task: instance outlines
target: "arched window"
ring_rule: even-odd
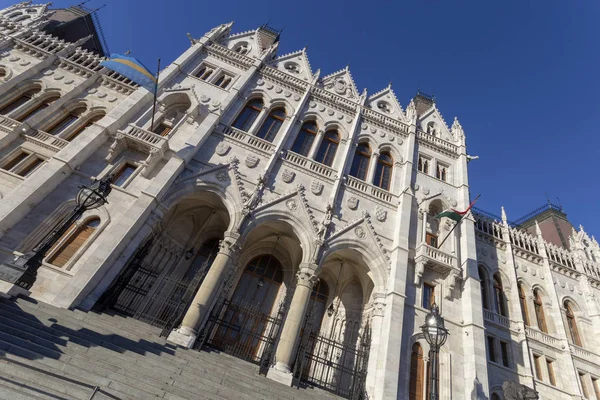
[[[241,130],[247,132],[250,128],[260,113],[263,107],[263,101],[260,99],[255,99],[248,102],[233,124],[233,127]]]
[[[429,161],[428,159],[421,156],[419,156],[418,161],[418,171],[427,174],[429,173]]]
[[[392,174],[393,160],[391,156],[388,152],[382,152],[378,158],[377,165],[375,173],[374,182],[375,185],[389,191],[390,187]]]
[[[206,65],[203,65],[198,72],[194,75],[197,77],[202,80],[208,80],[208,79],[212,74],[214,72],[214,68]]]
[[[427,126],[427,133],[432,134],[430,135],[436,136],[436,127],[434,122],[429,122]]]
[[[564,304],[566,317],[567,321],[568,331],[568,336],[570,343],[574,344],[580,347],[582,346],[581,341],[576,322],[572,307],[569,301],[565,301]]]
[[[86,109],[85,107],[81,107],[72,111],[65,116],[61,119],[53,124],[46,132],[53,135],[57,135],[59,134],[75,123],[79,120],[80,116]]]
[[[197,254],[196,257],[186,272],[184,279],[189,280],[193,279],[196,275],[201,270],[205,272],[209,269],[212,263],[216,257],[219,250],[219,246],[220,238],[213,238],[211,239],[205,240]]]
[[[409,393],[409,400],[423,400],[424,374],[424,369],[423,350],[419,343],[415,343],[412,348],[410,370]]]
[[[534,304],[535,312],[538,328],[540,330],[543,332],[548,333],[548,331],[544,313],[542,300],[540,292],[537,288],[534,292]]]
[[[284,108],[274,108],[269,114],[258,131],[256,135],[258,137],[271,142],[273,141],[286,118],[286,113]]]
[[[322,140],[317,153],[315,160],[320,163],[330,166],[332,165],[337,149],[340,140],[338,132],[335,130],[330,130],[325,133]]]
[[[487,286],[488,284],[487,279],[487,275],[484,270],[482,266],[478,266],[478,273],[480,281],[480,286],[482,302],[483,308],[489,310],[488,295],[488,290]]]
[[[215,85],[220,87],[224,89],[228,87],[232,80],[232,77],[225,74],[222,74],[217,80],[215,83]]]
[[[104,111],[101,113],[95,114],[95,115],[87,119],[87,121],[81,124],[75,129],[73,130],[67,138],[64,138],[68,141],[71,141],[87,128],[91,126],[96,122],[103,118],[105,115]]]
[[[239,43],[235,46],[234,51],[240,54],[245,55],[249,52],[249,47],[248,43],[244,42],[240,42],[242,43]]]
[[[19,116],[15,119],[21,122],[31,118],[50,106],[50,105],[61,97],[58,95],[53,95],[46,98],[40,102],[34,107],[28,110],[22,115]]]
[[[495,273],[494,278],[494,299],[495,311],[499,314],[503,316],[508,317],[506,300],[500,275]]]
[[[368,144],[363,143],[359,144],[355,152],[350,172],[350,175],[362,180],[366,180],[369,165],[371,154]]]
[[[18,96],[9,102],[0,109],[0,114],[7,115],[23,105],[32,99],[35,94],[39,93],[41,89],[37,87],[27,91],[19,96]]]
[[[184,103],[175,105],[171,105],[163,115],[156,121],[152,132],[164,137],[169,135],[171,132],[186,115],[186,112],[191,105],[188,100]]]
[[[317,124],[313,121],[308,121],[303,124],[299,132],[291,149],[294,152],[302,155],[306,157],[310,151],[313,142],[316,136],[317,132]]]
[[[527,305],[525,292],[522,284],[518,282],[518,289],[520,305],[522,313],[523,320],[526,326],[530,325]]]
[[[47,260],[51,264],[58,267],[63,267],[83,245],[100,224],[100,220],[97,216],[89,219],[84,223],[77,227],[73,224],[61,237],[54,247],[61,246],[53,253],[54,248],[48,252],[53,255]]]

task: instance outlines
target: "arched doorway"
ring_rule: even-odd
[[[164,219],[160,227],[143,242],[115,281],[98,302],[102,306],[162,328],[164,336],[180,323],[219,250],[219,243],[229,222],[229,216],[221,200],[213,193],[201,193],[192,198],[187,198],[174,205]]]
[[[278,311],[275,306],[275,302],[283,281],[283,273],[281,264],[277,258],[271,255],[263,254],[251,260],[247,265],[230,300],[226,300],[224,312],[216,322],[216,328],[209,343],[211,346],[249,361],[259,362],[263,352],[270,339],[269,333],[275,324],[279,325]]]

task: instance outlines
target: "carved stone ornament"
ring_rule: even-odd
[[[345,80],[341,79],[337,79],[334,84],[334,90],[339,94],[345,94],[347,88],[347,84]]]
[[[377,220],[381,222],[385,221],[385,220],[387,216],[387,211],[383,210],[381,207],[377,207],[375,212]]]
[[[216,147],[215,151],[219,156],[223,156],[227,154],[231,147],[231,146],[224,142],[220,142]]]
[[[300,271],[296,274],[297,280],[297,285],[306,286],[310,288],[316,283],[318,279],[314,272],[310,271]]]
[[[228,180],[229,178],[229,174],[227,172],[221,171],[216,176],[217,180],[221,181],[223,182]]]
[[[259,161],[259,157],[251,154],[247,156],[245,160],[245,165],[250,168],[253,168],[257,166]]]
[[[210,97],[206,95],[202,95],[200,98],[200,102],[204,103],[208,103],[211,99]]]
[[[355,210],[357,209],[359,203],[359,199],[353,196],[347,200],[347,204],[350,209]]]
[[[298,209],[298,203],[293,199],[291,199],[286,202],[286,205],[290,210],[295,211]]]
[[[310,101],[309,103],[309,107],[311,108],[315,108],[317,105],[317,103],[313,101]]]
[[[295,176],[295,172],[288,170],[289,169],[284,169],[282,173],[282,178],[285,183],[290,183],[294,180]]]
[[[354,232],[358,238],[363,239],[366,237],[366,233],[363,228],[359,226],[359,227],[356,228]]]
[[[505,381],[502,386],[503,394],[505,400],[534,400],[539,399],[538,393],[533,389],[519,383],[511,381]]]
[[[316,195],[320,195],[322,192],[324,186],[322,182],[321,181],[313,180],[311,184],[311,192]]]

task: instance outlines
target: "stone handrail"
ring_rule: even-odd
[[[138,127],[132,124],[131,123],[126,131],[120,131],[128,137],[133,139],[137,141],[140,141],[148,145],[161,149],[167,143],[167,138],[146,130]]]
[[[417,139],[431,144],[435,146],[444,150],[448,151],[453,154],[458,154],[458,146],[455,145],[445,140],[436,137],[432,135],[422,131],[417,131]]]
[[[495,312],[485,309],[483,309],[484,319],[510,329],[511,325],[510,319]]]
[[[346,185],[359,191],[374,197],[378,199],[387,203],[393,204],[392,201],[395,196],[388,191],[378,187],[370,184],[352,176],[348,175],[346,178]]]
[[[453,268],[457,268],[457,261],[456,257],[449,254],[441,250],[431,246],[425,243],[421,243],[417,249],[417,257],[425,257],[439,262],[449,267]]]
[[[310,171],[315,173],[323,177],[330,179],[335,179],[336,175],[334,169],[330,167],[305,157],[301,155],[291,151],[287,151],[284,158],[286,161]]]
[[[57,137],[45,132],[39,130],[23,135],[25,140],[30,142],[35,143],[47,149],[57,152],[67,146],[69,142],[63,139]]]
[[[549,345],[556,348],[561,348],[561,344],[560,340],[550,335],[533,328],[526,326],[525,329],[526,335],[533,340],[542,343]]]
[[[21,122],[19,122],[3,115],[0,115],[0,130],[2,130],[8,133],[10,133],[17,129],[21,126]]]
[[[572,355],[584,360],[591,362],[597,365],[600,365],[600,356],[597,355],[587,350],[573,344],[570,344],[570,350]]]
[[[233,127],[221,125],[220,128],[220,132],[238,141],[269,154],[273,153],[275,146],[274,144],[265,140],[252,135]]]

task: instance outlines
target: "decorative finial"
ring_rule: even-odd
[[[535,227],[537,236],[541,237],[542,235],[541,229],[540,229],[537,219],[535,221]]]
[[[507,221],[507,216],[505,210],[503,206],[501,206],[501,213],[502,221],[506,223]]]

